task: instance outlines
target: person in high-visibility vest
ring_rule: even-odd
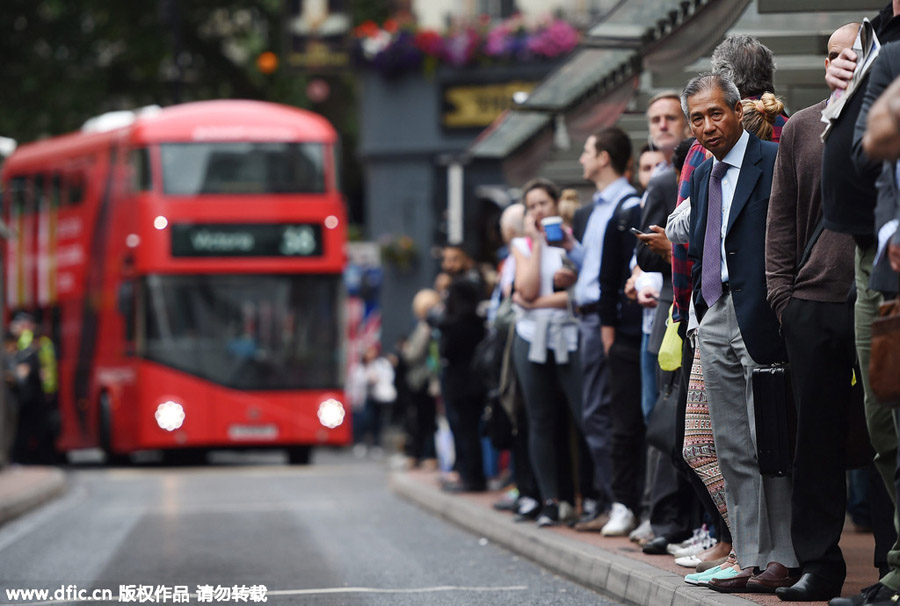
[[[42,396],[40,406],[43,427],[40,431],[41,437],[41,457],[47,463],[55,462],[56,450],[54,444],[60,430],[60,419],[57,396],[58,388],[58,371],[55,347],[50,337],[36,333],[36,324],[32,315],[20,311],[14,317],[10,327],[11,332],[18,338],[17,346],[20,353],[30,349],[36,350]]]
[[[42,387],[46,396],[55,398],[58,390],[58,380],[57,359],[54,345],[51,339],[43,334],[37,337],[37,345]],[[19,313],[14,317],[12,329],[14,334],[18,334],[18,350],[25,350],[34,342],[36,325],[32,316],[25,313]]]

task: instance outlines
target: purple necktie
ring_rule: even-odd
[[[721,179],[730,166],[724,162],[717,162],[712,171],[709,182],[708,201],[708,213],[702,261],[701,290],[702,295],[708,306],[712,307],[722,295],[721,268],[721,261],[722,195]]]

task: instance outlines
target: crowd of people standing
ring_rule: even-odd
[[[568,523],[578,531],[631,537],[649,554],[676,554],[678,563],[695,569],[684,580],[725,593],[764,592],[789,601],[831,600],[832,606],[890,604],[900,598],[900,545],[893,519],[898,495],[897,411],[876,397],[869,375],[871,326],[880,304],[900,291],[900,107],[900,44],[900,0],[894,0],[869,22],[848,24],[833,32],[823,59],[832,96],[789,117],[773,86],[775,65],[772,52],[751,35],[730,36],[714,50],[711,72],[693,77],[681,91],[663,91],[648,100],[648,145],[634,158],[630,137],[615,125],[588,136],[580,160],[584,178],[596,187],[592,200],[579,207],[551,181],[538,177],[521,186],[521,201],[505,210],[500,227],[508,252],[490,288],[461,243],[447,245],[436,286],[416,295],[416,329],[402,350],[410,386],[434,385],[413,372],[430,355],[440,361],[421,372],[440,378],[440,397],[454,440],[457,463],[443,485],[448,492],[485,490],[485,447],[509,450],[515,487],[495,506],[512,510],[518,520],[544,526]],[[838,543],[847,511],[847,470],[882,479],[869,485],[879,583],[850,598],[839,598],[847,569]],[[424,413],[411,454],[418,461],[434,427],[434,413]],[[861,27],[878,37],[877,60],[857,43]],[[416,407],[432,411],[438,390],[429,389]],[[787,446],[772,435],[789,426]]]

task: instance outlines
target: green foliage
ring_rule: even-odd
[[[350,12],[352,16],[352,22],[355,27],[366,21],[373,21],[377,23],[382,23],[394,14],[394,2],[391,0],[350,0]]]
[[[0,15],[0,52],[4,85],[0,90],[0,134],[24,141],[77,129],[88,118],[106,111],[213,98],[240,98],[263,99],[300,106],[306,105],[304,75],[282,68],[267,76],[258,71],[255,58],[266,49],[282,54],[284,0],[155,0],[139,2],[116,0],[4,0]]]

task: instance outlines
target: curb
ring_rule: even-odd
[[[640,606],[759,606],[755,603],[736,595],[720,594],[705,588],[686,585],[683,576],[666,571],[636,560],[572,539],[550,530],[514,523],[508,515],[488,509],[459,496],[443,494],[437,487],[415,479],[402,472],[395,472],[390,475],[390,488],[399,496],[469,531],[487,539],[535,562],[551,571],[612,598]]]
[[[0,471],[0,526],[22,515],[48,501],[61,495],[66,489],[65,473],[60,469],[49,467],[13,467]]]

